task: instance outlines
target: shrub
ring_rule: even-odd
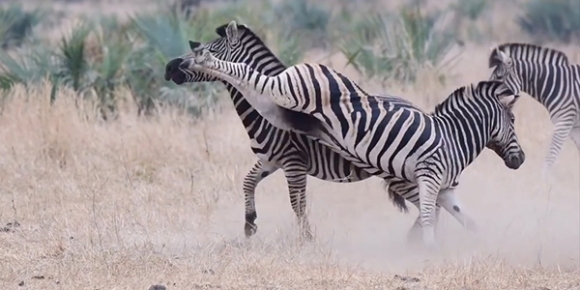
[[[475,21],[479,19],[484,12],[489,8],[489,0],[459,0],[455,3],[452,3],[450,6],[459,16],[464,17],[471,21]]]
[[[155,104],[166,104],[179,107],[194,115],[198,115],[201,109],[214,103],[219,92],[213,84],[201,83],[178,85],[164,79],[165,65],[170,59],[183,54],[189,50],[188,40],[204,42],[216,38],[215,28],[234,19],[251,26],[257,33],[261,30],[267,31],[282,61],[287,64],[295,64],[302,56],[304,43],[294,30],[283,26],[272,26],[270,22],[262,21],[264,15],[256,7],[259,3],[255,1],[237,1],[236,3],[212,10],[196,7],[189,11],[183,11],[173,8],[145,14],[138,14],[123,23],[114,17],[105,17],[97,18],[75,27],[70,35],[66,35],[55,45],[46,40],[34,39],[34,45],[15,49],[9,53],[0,51],[0,88],[7,90],[17,83],[27,85],[48,79],[54,85],[52,97],[53,101],[60,85],[74,89],[81,97],[97,99],[104,117],[116,111],[117,96],[120,87],[129,87],[139,108],[140,113],[152,112]]]
[[[565,43],[569,43],[573,41],[577,43],[580,41],[580,3],[576,0],[529,0],[524,6],[524,15],[517,18],[517,22],[522,30],[539,42],[550,41],[559,41]]]
[[[151,112],[154,103],[158,102],[181,106],[184,110],[197,114],[199,108],[186,107],[191,104],[182,100],[189,100],[192,93],[187,87],[193,87],[193,93],[198,93],[201,98],[214,98],[217,92],[208,84],[185,85],[180,87],[171,82],[165,81],[163,77],[166,63],[173,57],[179,56],[189,50],[187,39],[207,39],[209,34],[214,34],[215,27],[206,27],[203,21],[198,22],[187,18],[181,13],[173,11],[151,15],[137,15],[128,23],[121,23],[115,18],[103,18],[75,27],[70,35],[63,37],[57,46],[49,46],[44,43],[36,43],[37,49],[21,49],[15,52],[13,56],[7,53],[1,53],[2,71],[0,78],[0,85],[4,90],[9,89],[16,83],[31,84],[47,78],[54,84],[54,93],[60,85],[74,89],[82,97],[96,97],[104,117],[116,111],[116,93],[119,87],[124,86],[130,87],[141,112]],[[212,102],[197,101],[195,106]],[[51,95],[52,100],[57,96]]]
[[[454,16],[452,30],[456,37],[462,42],[470,41],[478,43],[481,43],[486,40],[486,36],[481,29],[481,23],[488,34],[491,34],[489,23],[482,23],[479,21],[485,13],[489,11],[490,5],[489,0],[458,0],[458,1],[449,5],[449,10],[454,12]]]
[[[327,30],[331,17],[330,11],[322,7],[317,4],[311,3],[307,0],[294,0],[290,1],[283,1],[279,4],[275,5],[272,12],[271,17],[275,17],[269,21],[274,23],[278,26],[290,31],[292,33],[308,39],[308,42],[315,47],[325,45],[328,38]]]
[[[441,81],[444,81],[445,70],[450,69],[452,62],[443,60],[454,46],[454,38],[452,34],[447,32],[447,27],[439,27],[441,14],[424,15],[416,8],[403,7],[399,15],[385,14],[377,14],[356,22],[350,36],[344,39],[339,47],[348,60],[348,63],[370,78],[377,78],[381,81],[394,80],[410,83],[415,81],[418,73],[422,68],[429,67],[434,68]]]
[[[0,8],[0,44],[3,49],[16,46],[20,46],[25,39],[32,33],[33,28],[41,22],[45,14],[39,10],[26,11],[19,5],[13,5],[6,8]]]

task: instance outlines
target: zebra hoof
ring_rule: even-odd
[[[253,223],[250,223],[246,222],[244,228],[244,230],[246,238],[248,238],[255,234],[257,231],[257,225]]]

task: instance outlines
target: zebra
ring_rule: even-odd
[[[252,152],[258,157],[258,161],[254,164],[243,180],[243,188],[245,204],[245,223],[244,228],[245,236],[249,238],[257,232],[257,226],[255,222],[257,215],[255,204],[255,189],[259,183],[279,169],[283,170],[287,181],[291,205],[296,215],[302,236],[309,240],[313,237],[306,212],[306,187],[307,175],[323,180],[341,183],[354,182],[365,180],[369,178],[371,174],[353,165],[338,154],[317,142],[309,139],[304,135],[279,129],[266,120],[247,102],[242,93],[229,83],[223,82],[227,90],[249,138]],[[262,73],[275,76],[287,68],[271,51],[253,31],[243,24],[239,25],[233,22],[219,26],[215,30],[219,37],[214,40],[203,45],[208,48],[219,57],[227,60],[246,63]],[[212,76],[201,73],[186,75],[177,68],[182,59],[176,58],[166,63],[165,80],[170,80],[179,85],[188,82],[212,82],[220,80]],[[399,199],[392,201],[400,208],[405,208],[404,200]],[[192,50],[199,47],[202,43],[189,41],[189,45]],[[236,35],[233,42],[227,35]],[[396,203],[403,202],[402,206]]]
[[[561,51],[536,45],[520,43],[506,43],[493,48],[488,60],[488,66],[493,69],[489,79],[505,82],[510,89],[517,95],[522,91],[530,95],[547,109],[554,127],[549,147],[543,163],[542,173],[545,178],[549,176],[549,172],[556,161],[565,141],[569,138],[573,140],[580,153],[580,66],[576,64],[571,64],[566,55]]]
[[[299,220],[304,219],[306,173],[321,179],[340,182],[353,182],[369,178],[370,174],[354,166],[354,171],[348,167],[351,163],[326,147],[309,139],[304,135],[278,129],[266,120],[245,100],[243,95],[230,84],[222,81],[229,92],[235,108],[242,121],[251,140],[252,149],[260,159],[244,179],[245,207],[246,216],[245,231],[247,238],[258,230],[255,224],[256,214],[254,199],[254,192],[261,176],[255,171],[260,169],[264,162],[273,166],[270,174],[281,166],[288,175],[297,177],[288,181],[296,190],[290,190],[291,201],[298,200],[302,208],[296,202],[290,202]],[[267,75],[277,75],[286,68],[255,33],[248,26],[233,21],[216,28],[216,32],[220,37],[205,44],[189,41],[191,50],[207,48],[220,59],[229,61],[246,63],[258,71]],[[418,191],[416,187],[397,181],[393,181],[386,185],[389,198],[397,208],[403,212],[409,212],[404,200],[406,199],[419,208]],[[220,80],[212,76],[198,72],[185,75],[178,67],[183,59],[178,58],[168,61],[164,78],[180,85],[187,82],[207,82]],[[411,102],[399,97],[385,95],[381,97],[403,106],[410,106],[416,108]],[[418,217],[408,235],[408,240],[414,240],[421,223]],[[436,205],[437,218],[441,206]],[[259,139],[255,136],[264,136]],[[343,165],[338,168],[336,164]],[[348,172],[352,172],[348,178]]]
[[[199,71],[213,75],[231,84],[246,95],[246,99],[268,120],[273,116],[273,124],[282,128],[304,133],[311,138],[319,141],[358,166],[390,183],[395,181],[418,189],[420,220],[424,246],[435,247],[434,228],[436,217],[435,204],[442,206],[467,228],[476,229],[475,221],[467,215],[454,194],[462,172],[487,146],[503,158],[506,167],[516,170],[525,162],[525,154],[519,143],[514,128],[515,117],[511,111],[516,99],[514,95],[504,83],[496,81],[485,81],[458,88],[443,102],[436,106],[434,112],[428,114],[409,106],[400,106],[388,99],[369,95],[355,83],[339,73],[321,64],[300,64],[292,66],[273,77],[262,74],[243,63],[235,63],[218,60],[207,48],[182,58],[178,68],[188,74]],[[279,107],[295,112],[271,109],[272,101]],[[313,122],[312,117],[316,118],[320,122]]]

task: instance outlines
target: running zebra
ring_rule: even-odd
[[[323,65],[317,64],[301,64],[290,67],[274,77],[263,75],[245,64],[222,61],[215,57],[205,48],[182,58],[179,68],[187,74],[201,71],[219,78],[231,84],[244,94],[246,98],[268,121],[274,112],[283,115],[283,120],[274,120],[274,125],[286,122],[283,128],[303,133],[329,147],[357,166],[384,179],[387,183],[398,182],[417,188],[423,239],[424,244],[429,247],[435,246],[434,227],[436,219],[436,203],[443,207],[468,228],[475,228],[475,224],[460,205],[454,193],[461,173],[487,146],[502,157],[507,168],[518,169],[525,160],[525,155],[518,141],[514,128],[514,116],[511,111],[515,98],[510,90],[501,82],[481,82],[477,84],[458,88],[429,115],[410,106],[401,106],[391,100],[370,95],[343,75]],[[294,113],[288,113],[282,110],[271,110],[272,100],[275,104]],[[311,122],[313,116],[320,122]]]
[[[245,233],[248,238],[258,230],[254,222],[257,216],[255,207],[254,194],[257,184],[264,178],[280,168],[285,171],[290,189],[291,204],[302,227],[304,236],[311,237],[304,209],[306,205],[305,191],[307,174],[323,180],[339,182],[353,182],[363,180],[372,175],[354,166],[338,154],[317,142],[309,139],[304,135],[288,131],[281,130],[266,120],[244,99],[244,95],[229,83],[222,81],[225,85],[250,139],[252,150],[260,159],[244,179],[245,209],[246,216]],[[204,44],[190,41],[190,49],[195,50],[208,49],[217,57],[226,61],[241,62],[266,75],[274,76],[287,69],[255,33],[245,25],[233,21],[217,28],[216,32],[221,37]],[[404,212],[408,212],[404,199],[419,207],[418,188],[404,183],[394,181],[387,185],[389,196],[394,205]],[[200,72],[184,73],[178,67],[183,59],[177,58],[168,62],[166,66],[165,79],[180,84],[191,82],[206,82],[221,81],[217,78]],[[401,106],[413,106],[409,101],[393,96],[382,96]],[[420,221],[418,217],[408,235],[409,240],[415,239],[420,228]],[[437,215],[440,208],[437,204]],[[286,110],[286,114],[293,111]],[[282,122],[277,126],[284,126]]]
[[[504,82],[516,95],[522,91],[530,95],[547,109],[554,127],[548,152],[545,158],[542,171],[544,176],[548,175],[560,152],[565,141],[569,138],[573,140],[580,153],[580,66],[570,63],[567,56],[561,51],[530,44],[514,43],[505,43],[492,50],[489,59],[489,68],[493,68],[490,79]]]

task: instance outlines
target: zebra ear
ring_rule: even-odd
[[[502,104],[503,105],[507,108],[511,110],[519,98],[521,96],[517,95],[513,95],[514,94],[510,95],[504,96],[499,96],[499,99]]]
[[[488,61],[488,68],[492,68],[498,66],[501,62],[498,55],[499,49],[496,47],[490,47],[490,53]]]
[[[512,60],[510,56],[506,53],[501,50],[498,49],[498,56],[500,60],[503,64],[510,65],[512,64]]]
[[[189,40],[189,46],[192,51],[194,50],[202,44],[200,42],[196,42]]]
[[[235,20],[232,20],[227,26],[225,29],[225,33],[228,40],[231,44],[237,44],[239,40],[239,37],[237,23],[236,24]]]

